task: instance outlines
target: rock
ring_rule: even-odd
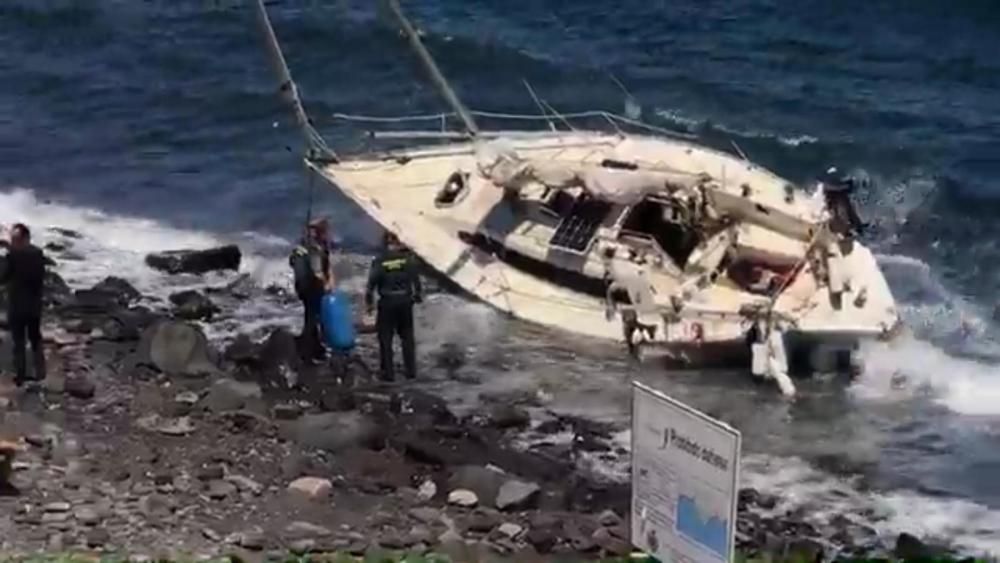
[[[283,535],[290,540],[312,539],[324,537],[331,535],[333,533],[328,529],[318,525],[303,521],[294,521],[284,528]]]
[[[413,545],[406,542],[408,538],[394,531],[390,531],[382,534],[379,538],[378,543],[381,547],[392,550],[400,550]]]
[[[141,428],[171,436],[184,436],[193,432],[195,428],[189,417],[185,416],[177,418],[167,419],[161,419],[157,414],[151,414],[137,420],[136,424]]]
[[[558,539],[554,529],[548,527],[542,528],[531,527],[526,535],[525,540],[531,545],[541,554],[546,554],[551,552],[557,543]]]
[[[105,530],[101,528],[96,528],[89,531],[86,536],[86,543],[88,547],[96,549],[105,546],[110,540],[110,534]]]
[[[289,485],[288,490],[293,493],[302,496],[311,500],[316,500],[326,498],[332,490],[332,483],[326,479],[314,477],[302,477],[294,481]]]
[[[177,394],[174,399],[175,404],[176,403],[187,407],[191,407],[198,403],[200,399],[198,394],[194,392],[190,391],[186,391]]]
[[[65,513],[70,511],[72,507],[69,503],[65,502],[52,502],[45,505],[43,509],[47,513]]]
[[[629,542],[610,533],[608,528],[597,528],[592,537],[593,542],[602,550],[607,554],[615,556],[623,556],[628,555],[631,551],[631,546]]]
[[[893,552],[897,557],[903,560],[918,560],[922,559],[927,560],[932,559],[939,555],[934,548],[928,545],[918,538],[908,533],[900,533],[896,540]]]
[[[537,484],[521,481],[516,479],[512,479],[504,483],[500,489],[496,497],[496,507],[501,510],[524,510],[530,508],[532,504],[536,501],[540,493],[540,489]]]
[[[207,488],[207,495],[210,499],[218,501],[224,500],[234,495],[238,491],[235,485],[227,481],[218,480],[214,480],[209,482]]]
[[[600,525],[606,527],[613,527],[621,525],[623,522],[620,516],[612,510],[606,510],[599,515],[597,520]]]
[[[263,491],[264,487],[259,483],[247,477],[239,475],[230,475],[226,477],[227,481],[233,484],[242,492],[248,492],[254,495],[260,495]]]
[[[430,526],[441,523],[442,513],[438,509],[427,507],[418,507],[410,510],[409,515],[418,521],[425,525]]]
[[[437,493],[437,487],[433,480],[425,480],[418,490],[418,498],[423,502],[427,502],[433,499]]]
[[[289,421],[298,419],[302,414],[302,409],[296,404],[286,403],[275,405],[272,409],[272,415],[276,420]]]
[[[510,428],[523,428],[528,426],[530,422],[530,416],[526,411],[514,405],[505,403],[494,405],[491,409],[489,417],[491,422],[495,427],[503,429]]]
[[[305,415],[291,425],[288,431],[289,437],[304,446],[325,450],[336,453],[358,447],[366,447],[377,445],[383,435],[375,421],[368,415],[358,412],[329,412],[325,413]]]
[[[496,511],[488,508],[481,507],[475,509],[469,516],[466,527],[469,532],[488,533],[498,526],[501,522],[500,514]]]
[[[86,290],[79,290],[74,293],[75,302],[79,305],[84,307],[98,309],[108,312],[117,308],[126,307],[130,304],[139,300],[142,296],[140,292],[126,280],[116,277],[108,277],[91,288]]]
[[[186,290],[169,295],[169,299],[174,306],[174,314],[177,318],[194,321],[198,320],[209,321],[220,311],[219,307],[209,298],[198,291],[192,290]]]
[[[202,402],[206,408],[215,413],[238,410],[255,406],[259,406],[262,398],[262,392],[259,384],[247,382],[241,382],[228,378],[216,380]]]
[[[475,506],[478,502],[478,496],[473,492],[466,489],[457,489],[450,492],[448,499],[448,503],[458,506],[465,507],[470,507]]]
[[[489,467],[466,465],[455,469],[448,482],[449,489],[466,489],[474,492],[479,499],[486,499],[486,503],[491,499],[495,499],[501,487],[508,476],[496,469]]]
[[[171,376],[182,376],[201,377],[217,373],[218,369],[211,360],[210,345],[203,331],[197,327],[186,322],[174,321],[161,321],[144,331],[140,348],[140,356],[144,363],[149,363],[164,373]]]
[[[225,475],[225,468],[221,465],[213,464],[198,468],[195,474],[198,479],[202,481],[210,481],[223,479]]]
[[[74,375],[66,378],[64,382],[64,392],[72,397],[83,400],[88,400],[94,397],[96,391],[96,387],[93,381],[87,375]]]
[[[815,540],[806,538],[798,538],[789,542],[787,548],[787,553],[788,559],[805,563],[822,563],[824,555],[824,545]]]
[[[187,273],[192,274],[203,274],[211,271],[226,270],[238,270],[242,258],[240,249],[233,244],[221,247],[204,250],[174,250],[147,255],[145,261],[149,267],[171,274]]]
[[[257,362],[257,347],[249,336],[245,334],[240,334],[234,340],[226,349],[224,353],[224,358],[228,361],[240,365],[252,364]]]
[[[264,549],[267,544],[267,538],[265,532],[259,526],[254,526],[237,534],[235,543],[241,547],[250,550],[258,551]]]
[[[774,495],[760,493],[757,497],[756,501],[756,505],[761,508],[765,510],[773,510],[777,506],[778,502],[778,498]]]
[[[523,527],[515,523],[506,522],[497,527],[497,532],[508,539],[514,540],[523,533]]]
[[[100,522],[101,518],[97,510],[90,506],[82,506],[75,509],[74,516],[78,523],[88,526],[94,526]]]

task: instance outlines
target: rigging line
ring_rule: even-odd
[[[528,81],[526,79],[522,79],[522,81],[532,98],[535,103],[539,108],[542,112],[550,128],[553,132],[557,130],[555,125],[553,121],[548,118],[545,108]]]
[[[542,100],[541,103],[546,107],[567,126],[570,130],[575,132],[576,128],[571,125],[568,120],[564,117],[549,103]]]
[[[730,138],[730,142],[734,148],[735,148],[738,153],[745,161],[750,162],[750,160],[747,156],[742,150],[736,142],[735,140],[731,139]]]

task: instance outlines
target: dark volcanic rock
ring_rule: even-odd
[[[252,409],[256,407],[262,409],[261,402],[262,394],[259,384],[248,382],[239,382],[232,379],[225,378],[216,380],[201,403],[212,412],[219,413],[247,408]]]
[[[257,347],[251,338],[245,334],[240,334],[234,340],[226,349],[224,353],[224,358],[230,362],[243,365],[256,363],[258,359],[257,354]]]
[[[191,290],[187,290],[170,295],[169,299],[175,306],[174,313],[176,317],[187,320],[211,320],[220,310],[211,299],[197,291]]]
[[[942,551],[927,544],[918,538],[908,533],[902,533],[897,537],[894,549],[894,554],[901,559],[906,560],[930,560],[943,555]]]
[[[141,363],[152,365],[165,374],[197,377],[217,373],[218,369],[212,360],[209,343],[204,333],[196,326],[181,321],[162,321],[144,331],[140,347],[139,358]]]
[[[75,375],[66,378],[64,384],[64,391],[69,395],[75,398],[82,399],[90,399],[94,396],[96,389],[94,382],[88,377],[84,375]]]
[[[481,502],[490,503],[496,498],[502,486],[509,476],[492,468],[468,465],[456,468],[447,484],[449,490],[464,489],[474,492]]]
[[[508,404],[497,404],[492,407],[490,411],[490,420],[492,424],[498,428],[525,428],[530,422],[530,416],[526,411],[514,405]]]
[[[384,441],[382,431],[372,418],[364,414],[356,412],[330,412],[326,413],[306,415],[291,423],[285,431],[286,436],[305,446],[335,452],[343,451],[357,447],[376,447],[380,441]]]
[[[233,244],[221,247],[204,250],[177,250],[151,254],[146,257],[146,264],[152,268],[172,274],[186,273],[193,274],[203,274],[211,271],[226,270],[238,270],[242,257],[240,249]]]

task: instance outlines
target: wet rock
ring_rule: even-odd
[[[190,391],[186,391],[177,394],[174,399],[174,402],[180,405],[187,407],[193,407],[201,399],[197,393]]]
[[[140,428],[170,436],[184,436],[195,431],[194,423],[186,415],[178,418],[164,419],[155,414],[151,414],[137,420],[136,423]]]
[[[491,408],[489,417],[491,422],[495,427],[503,429],[510,428],[525,428],[530,422],[530,416],[526,411],[514,405],[508,404],[497,404]]]
[[[466,465],[455,469],[448,482],[448,488],[453,489],[466,489],[474,492],[479,499],[496,499],[501,487],[508,476],[495,468],[489,467]]]
[[[774,495],[766,494],[762,493],[758,495],[756,501],[756,505],[761,508],[765,510],[773,510],[777,506],[778,502],[778,498]]]
[[[332,489],[332,483],[327,479],[312,477],[302,477],[292,482],[288,487],[289,492],[302,496],[311,500],[315,500],[325,498],[329,495]]]
[[[214,315],[220,312],[219,308],[211,299],[199,292],[194,290],[186,290],[169,295],[169,300],[174,306],[174,315],[179,318],[187,320],[199,320],[208,321],[212,319]]]
[[[899,559],[908,560],[932,559],[940,555],[939,551],[924,542],[915,536],[908,533],[900,533],[896,540],[893,552]]]
[[[465,507],[470,507],[475,506],[478,502],[478,496],[473,492],[466,489],[457,489],[450,492],[448,498],[448,503],[458,506]]]
[[[522,481],[515,478],[504,483],[501,487],[496,497],[496,507],[501,510],[524,510],[530,508],[538,499],[540,493],[540,489],[537,484]]]
[[[359,412],[329,412],[325,413],[305,415],[290,425],[285,432],[286,436],[304,446],[335,452],[339,452],[358,447],[366,447],[377,446],[384,438],[381,429],[370,416]]]
[[[413,545],[407,542],[407,537],[394,531],[388,531],[390,532],[385,532],[379,537],[378,544],[384,548],[395,550],[400,550]]]
[[[140,357],[142,362],[152,365],[167,375],[178,376],[201,377],[217,373],[218,369],[212,361],[209,342],[202,330],[189,323],[177,321],[162,321],[145,330],[140,345]]]
[[[544,554],[551,553],[558,541],[558,537],[555,529],[551,527],[539,528],[532,527],[526,535],[525,540],[536,549],[539,553]]]
[[[202,481],[210,481],[223,479],[225,475],[225,470],[223,466],[218,464],[213,464],[201,467],[196,470],[195,474],[198,479]]]
[[[219,480],[215,480],[208,483],[207,490],[207,495],[210,499],[218,501],[224,500],[236,494],[237,490],[235,485],[227,481]]]
[[[263,529],[257,526],[254,526],[237,534],[233,543],[249,550],[258,551],[264,549],[267,545],[267,537]]]
[[[203,274],[211,271],[230,270],[238,270],[242,258],[240,249],[234,244],[215,248],[203,250],[179,250],[156,253],[147,255],[145,261],[149,267],[171,274],[187,273],[192,274]]]
[[[523,527],[515,523],[506,522],[497,527],[497,532],[501,535],[509,539],[513,540],[522,534],[524,530]]]
[[[823,562],[824,550],[824,546],[817,541],[809,538],[798,538],[789,542],[787,546],[787,554],[789,559],[805,563],[811,562],[818,563]]]
[[[96,390],[96,386],[92,380],[86,375],[74,375],[66,378],[63,385],[64,392],[72,397],[83,400],[88,400],[94,397]]]
[[[224,353],[224,358],[228,361],[240,365],[252,364],[257,362],[257,347],[251,338],[245,334],[239,334],[226,349]]]
[[[142,296],[140,292],[126,280],[116,277],[108,277],[89,289],[75,291],[74,300],[79,306],[109,311],[127,306],[132,303],[139,300]]]
[[[228,378],[215,381],[202,403],[206,408],[215,413],[230,411],[259,406],[262,398],[262,392],[259,384],[247,382],[241,382]]]

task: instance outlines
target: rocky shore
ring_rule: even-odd
[[[209,341],[204,328],[228,308],[253,299],[296,305],[281,288],[260,288],[234,273],[234,282],[158,300],[143,295],[124,279],[109,278],[91,288],[73,290],[54,272],[49,275],[45,327],[50,374],[36,389],[15,390],[5,377],[0,395],[0,438],[18,444],[10,480],[17,490],[0,497],[0,553],[74,550],[139,554],[150,556],[237,554],[252,561],[273,552],[362,554],[374,549],[445,552],[461,562],[503,557],[517,561],[543,561],[561,553],[587,559],[629,554],[629,484],[607,481],[580,468],[579,455],[613,451],[612,429],[589,420],[555,415],[537,419],[538,398],[530,393],[483,396],[483,408],[461,417],[422,382],[380,386],[354,365],[308,366],[299,362],[294,335],[281,326],[266,330],[263,339],[244,334],[226,342]],[[874,530],[844,517],[819,527],[803,513],[783,511],[780,498],[744,488],[739,496],[738,549],[746,555],[792,556],[817,561],[840,557],[923,556],[944,553],[911,536],[879,537]],[[146,264],[172,275],[199,275],[212,270],[239,270],[239,250],[229,247],[200,253],[179,252],[149,257]],[[357,354],[363,363],[375,366],[374,338],[362,334]],[[537,437],[572,434],[572,440],[519,446],[526,431]],[[65,245],[48,249],[56,261],[74,259],[70,232]],[[10,366],[9,337],[1,332],[0,366]]]

